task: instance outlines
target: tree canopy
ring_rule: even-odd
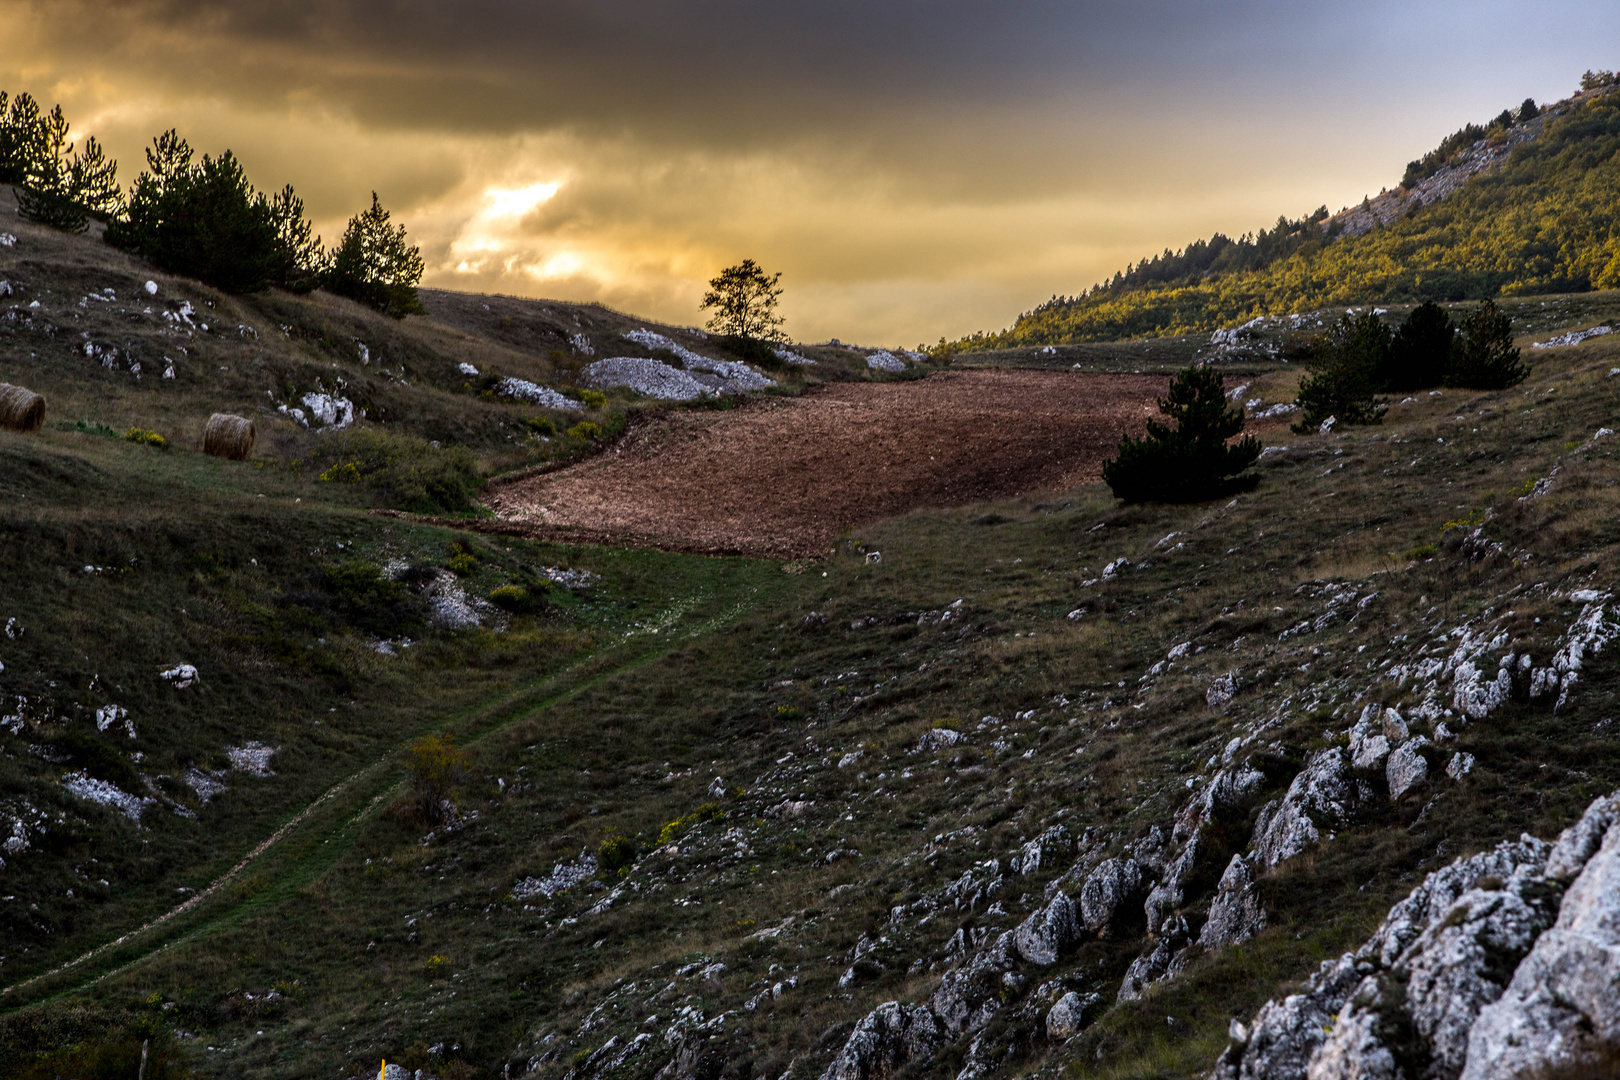
[[[778,285],[781,273],[767,274],[753,259],[745,259],[742,263],[727,268],[709,282],[710,287],[702,299],[699,310],[716,310],[706,325],[712,330],[725,335],[762,340],[783,340],[784,336],[779,328],[784,320],[775,314],[775,308],[783,291]]]
[[[407,244],[404,225],[390,225],[390,218],[374,190],[371,207],[350,219],[325,281],[330,291],[359,301],[397,318],[424,311],[416,291],[425,267],[418,247]]]
[[[1223,376],[1213,368],[1192,366],[1178,372],[1166,395],[1157,400],[1159,411],[1177,424],[1174,428],[1149,420],[1145,438],[1122,438],[1116,458],[1103,465],[1103,477],[1117,496],[1127,502],[1155,501],[1181,503],[1202,501],[1252,489],[1258,482],[1257,475],[1241,475],[1258,457],[1262,446],[1252,435],[1230,443],[1245,428],[1244,409],[1226,402]]]

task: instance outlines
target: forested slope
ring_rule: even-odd
[[[1456,300],[1614,288],[1620,281],[1620,93],[1602,85],[1542,110],[1534,120],[1479,129],[1480,139],[1451,153],[1449,168],[1460,182],[1409,168],[1411,184],[1332,217],[1323,209],[1299,221],[1280,220],[1275,228],[1234,241],[1219,235],[1145,261],[1077,297],[1058,297],[1021,316],[1005,331],[940,343],[943,353],[1208,331],[1258,316],[1353,304]]]

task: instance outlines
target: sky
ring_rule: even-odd
[[[132,181],[153,135],[173,126],[200,152],[234,151],[262,190],[293,183],[329,246],[374,190],[424,253],[426,286],[595,302],[675,325],[702,325],[698,305],[708,277],[747,257],[782,275],[784,329],[794,340],[909,346],[1001,327],[1054,294],[1075,294],[1137,259],[1218,231],[1234,236],[1325,205],[1335,211],[1397,182],[1405,165],[1467,121],[1481,122],[1522,101],[1565,98],[1587,68],[1620,68],[1620,7],[1611,0],[1185,2],[1122,0],[314,0],[208,3],[197,0],[0,0],[0,88],[62,105],[77,135],[95,134]]]

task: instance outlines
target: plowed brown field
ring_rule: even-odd
[[[695,551],[793,558],[822,554],[844,529],[925,507],[947,507],[1041,491],[1062,490],[1096,480],[1123,433],[1140,433],[1168,382],[1167,377],[1031,371],[942,372],[915,382],[831,384],[799,398],[756,398],[728,411],[664,411],[638,421],[617,444],[599,456],[560,471],[496,484],[486,501],[509,528],[537,535]]]

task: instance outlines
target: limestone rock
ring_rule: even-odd
[[[1418,736],[1391,753],[1386,766],[1386,776],[1391,800],[1398,800],[1414,789],[1426,783],[1428,776],[1428,763],[1420,752],[1421,748],[1431,745],[1425,737]]]
[[[1384,1001],[1377,978],[1366,977],[1342,1008],[1320,1048],[1305,1071],[1306,1080],[1405,1080],[1405,1075],[1398,1067],[1393,1053],[1383,1040],[1381,1007]]]
[[[1045,966],[1056,962],[1060,953],[1078,937],[1079,925],[1074,902],[1066,895],[1059,891],[1047,906],[1031,914],[1014,931],[1013,945],[1019,956],[1029,963]]]
[[[1306,991],[1263,1005],[1248,1032],[1248,1038],[1241,1046],[1234,1044],[1222,1055],[1213,1075],[1214,1080],[1304,1080],[1308,1068],[1333,1025],[1335,1016],[1362,979],[1353,958],[1347,955],[1336,961],[1326,961],[1312,978]]]
[[[1539,873],[1546,863],[1549,845],[1534,837],[1523,836],[1517,841],[1506,841],[1493,848],[1466,858],[1459,858],[1449,865],[1428,875],[1408,896],[1394,905],[1379,927],[1356,954],[1358,959],[1367,960],[1383,968],[1390,968],[1413,941],[1431,926],[1443,920],[1464,893],[1487,884],[1493,879],[1499,882],[1507,881],[1517,873]]]
[[[1129,967],[1117,995],[1117,1001],[1138,1001],[1147,987],[1165,977],[1169,970],[1174,955],[1167,940],[1160,939],[1151,950],[1142,954]]]
[[[1234,855],[1220,881],[1206,921],[1198,939],[1198,944],[1208,950],[1249,940],[1266,925],[1265,912],[1254,887],[1254,878],[1251,868],[1241,855]]]
[[[1049,1039],[1064,1040],[1079,1032],[1084,1025],[1087,1012],[1101,1002],[1101,995],[1068,992],[1055,1003],[1048,1012],[1045,1019],[1045,1028]]]
[[[1140,866],[1133,859],[1108,859],[1098,865],[1085,880],[1081,892],[1081,912],[1086,929],[1094,933],[1104,933],[1113,927],[1122,911],[1142,902],[1150,882]]]
[[[1578,876],[1601,846],[1610,828],[1620,817],[1620,792],[1597,799],[1591,804],[1578,822],[1563,832],[1547,857],[1544,874],[1551,879],[1567,882]]]
[[[861,1020],[824,1074],[821,1080],[884,1080],[906,1065],[923,1063],[931,1059],[939,1048],[942,1038],[938,1023],[928,1008],[891,1001],[879,1006]]]
[[[1314,754],[1293,781],[1284,797],[1269,804],[1262,811],[1256,825],[1252,846],[1260,869],[1270,869],[1320,841],[1321,835],[1317,821],[1338,822],[1348,819],[1355,805],[1356,793],[1350,774],[1348,756],[1342,747],[1330,747]]]
[[[1206,702],[1210,708],[1221,708],[1231,701],[1241,684],[1237,671],[1231,671],[1220,676],[1213,681],[1206,691]]]
[[[1499,888],[1475,888],[1461,895],[1442,920],[1429,926],[1403,953],[1394,968],[1395,977],[1406,984],[1405,1010],[1416,1034],[1427,1047],[1435,1077],[1456,1078],[1467,1055],[1469,1031],[1481,1009],[1501,996],[1512,967],[1530,951],[1538,936],[1553,921],[1559,892],[1530,868],[1523,868]]]
[[[1495,1080],[1499,1078],[1586,1077],[1613,1075],[1620,1058],[1620,828],[1611,822],[1601,843],[1563,898],[1556,924],[1539,938],[1500,999],[1482,1010],[1470,1033],[1463,1080]],[[1560,838],[1558,871],[1567,871],[1573,854],[1589,843],[1593,827],[1575,827]],[[1593,805],[1597,818],[1612,815],[1613,807]]]

